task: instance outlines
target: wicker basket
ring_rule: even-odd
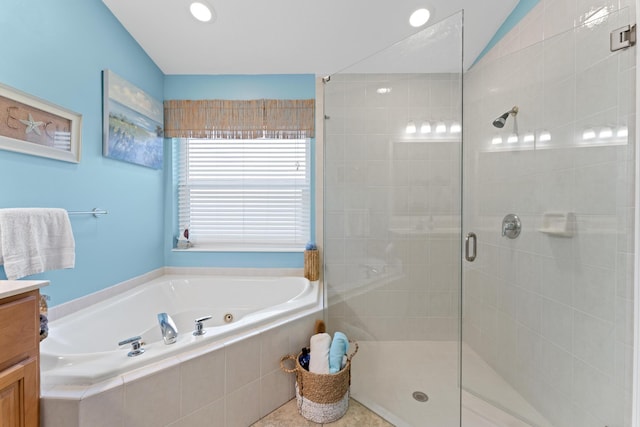
[[[287,355],[282,357],[280,363],[281,368],[284,372],[296,374],[296,397],[299,413],[308,420],[318,423],[329,423],[337,420],[345,414],[348,408],[349,396],[349,390],[351,379],[351,361],[359,349],[356,342],[350,342],[354,347],[354,351],[348,356],[345,367],[340,371],[334,374],[318,374],[307,371],[299,363],[299,357],[301,353],[297,355]],[[285,367],[284,362],[289,359],[294,361],[295,367],[291,369]]]

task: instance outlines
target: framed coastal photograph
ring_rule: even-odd
[[[103,70],[103,156],[156,169],[162,168],[163,162],[163,104],[121,77],[109,70]]]
[[[81,144],[81,127],[82,115],[5,85],[0,84],[0,149],[12,151],[64,161],[75,163],[80,162]]]

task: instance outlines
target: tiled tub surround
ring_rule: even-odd
[[[476,352],[555,427],[630,426],[633,337],[633,193],[635,138],[635,49],[613,53],[609,51],[609,32],[633,21],[634,12],[627,9],[584,23],[591,10],[616,11],[618,2],[542,0],[509,35],[465,75],[465,217],[465,230],[478,234],[478,257],[475,263],[465,263],[463,341]],[[538,232],[543,226],[545,212],[575,213],[576,224],[573,238]],[[506,139],[513,130],[512,117],[501,131],[490,125],[494,118],[514,105],[519,105],[518,124],[521,141],[509,144]],[[500,223],[508,212],[520,215],[523,231],[515,241],[501,237]],[[481,384],[472,386],[474,392],[499,405],[511,408],[495,391]],[[550,140],[524,141],[524,135],[533,134],[539,139],[541,131],[549,131]],[[604,126],[612,128],[613,138],[600,138],[599,133]],[[628,137],[616,139],[617,129],[628,128]],[[462,386],[469,386],[463,367],[470,365],[463,359]],[[595,129],[596,138],[584,138],[588,128]],[[503,141],[500,145],[492,142],[498,135]]]
[[[204,345],[127,372],[110,379],[90,385],[47,385],[43,374],[42,401],[42,426],[47,427],[87,427],[192,426],[196,425],[247,426],[294,397],[294,377],[280,370],[279,361],[282,355],[297,352],[308,343],[316,319],[321,317],[320,306],[295,313],[288,318],[282,318],[253,327],[240,334],[232,335],[220,340],[214,340]]]

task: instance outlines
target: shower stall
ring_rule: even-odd
[[[633,341],[635,48],[610,52],[610,32],[631,22],[631,11],[623,9],[600,15],[569,31],[505,54],[490,53],[468,70],[463,69],[463,11],[324,79],[323,216],[324,273],[327,324],[332,331],[342,331],[361,346],[352,369],[352,397],[397,426],[443,427],[456,426],[631,426]]]

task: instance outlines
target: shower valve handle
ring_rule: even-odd
[[[195,329],[193,333],[194,336],[198,336],[203,335],[206,333],[203,326],[203,322],[212,318],[211,314],[210,316],[206,316],[195,319]]]
[[[129,338],[119,342],[118,345],[121,346],[128,344],[131,344],[135,346],[135,344],[141,344],[139,343],[142,339],[142,337],[140,336],[136,336]]]
[[[136,336],[129,338],[119,342],[118,345],[121,346],[128,344],[132,344],[132,350],[128,354],[129,357],[134,357],[144,353],[145,350],[142,347],[143,344],[141,336]]]

